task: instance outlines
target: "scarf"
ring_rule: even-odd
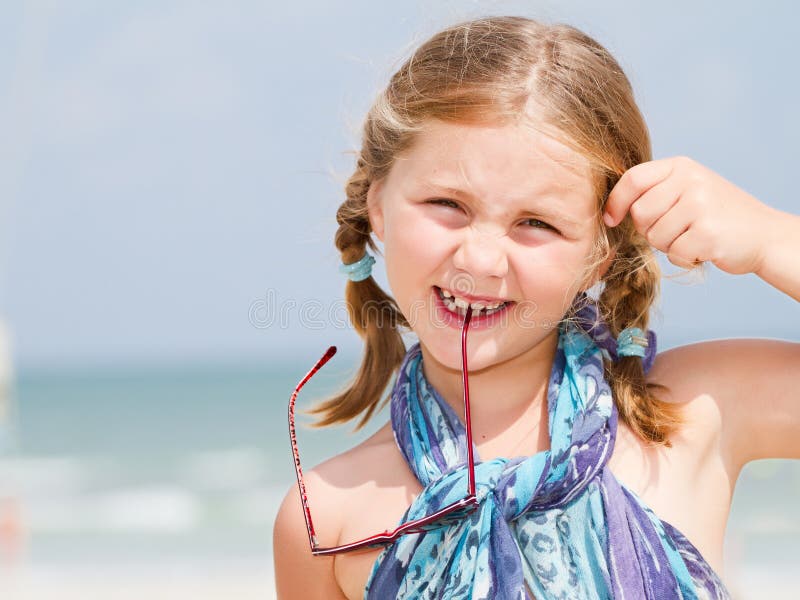
[[[660,520],[632,491],[622,486],[606,466],[614,447],[618,413],[604,375],[602,356],[616,359],[615,341],[597,315],[596,305],[587,303],[574,320],[562,321],[547,393],[550,449],[531,456],[481,461],[474,449],[478,508],[462,519],[422,533],[404,535],[382,552],[374,564],[365,592],[366,599],[526,599],[593,599],[660,600],[683,599],[729,599],[727,588],[688,539],[668,523]],[[464,497],[467,489],[466,431],[461,420],[423,376],[421,351],[418,342],[407,351],[391,395],[391,420],[398,448],[424,488],[408,509],[401,522],[424,517]],[[655,355],[655,333],[648,331],[649,346],[643,364],[648,371]]]

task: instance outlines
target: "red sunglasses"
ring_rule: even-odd
[[[402,535],[426,531],[459,520],[477,508],[478,504],[475,489],[475,472],[469,398],[466,336],[472,312],[471,306],[467,308],[461,335],[462,364],[466,438],[468,465],[468,484],[465,497],[427,516],[403,523],[391,532],[387,531],[356,541],[338,546],[323,548],[319,546],[315,532],[302,472],[297,443],[295,427],[295,401],[301,388],[336,352],[336,346],[330,346],[323,356],[298,384],[289,401],[288,414],[290,441],[293,454],[298,484],[308,535],[312,555],[327,555],[383,546],[393,543]]]

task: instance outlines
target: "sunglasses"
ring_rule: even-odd
[[[288,414],[290,440],[304,516],[308,534],[310,549],[313,555],[327,555],[385,546],[394,542],[402,535],[425,532],[458,521],[478,507],[475,489],[475,471],[469,397],[466,335],[473,310],[468,305],[461,333],[461,342],[464,412],[468,465],[468,483],[465,497],[427,516],[403,523],[391,532],[385,531],[360,540],[333,547],[320,547],[316,535],[301,467],[295,428],[295,404],[298,393],[303,386],[336,352],[336,347],[332,345],[298,384],[289,401]]]

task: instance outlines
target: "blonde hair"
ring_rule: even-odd
[[[603,288],[597,301],[599,313],[615,337],[628,326],[647,330],[650,309],[659,292],[660,270],[650,245],[627,216],[617,227],[608,230],[600,217],[611,189],[626,170],[652,158],[648,129],[634,99],[630,83],[616,60],[598,42],[570,25],[543,23],[522,17],[489,17],[458,24],[443,30],[421,45],[391,78],[366,116],[356,167],[345,188],[346,198],[337,212],[338,230],[334,239],[344,264],[361,259],[367,247],[378,253],[370,234],[366,195],[371,185],[386,176],[398,155],[412,146],[417,132],[431,119],[467,124],[504,124],[534,117],[562,142],[588,159],[593,174],[597,201],[597,239],[587,267],[588,275],[614,253],[613,260],[602,278]],[[310,410],[319,417],[317,427],[346,422],[361,416],[358,429],[372,416],[407,351],[400,333],[411,329],[395,301],[371,277],[359,282],[347,281],[345,295],[351,322],[366,344],[362,362],[354,379],[341,391]],[[653,392],[667,387],[646,382],[641,357],[621,357],[616,363],[605,360],[605,372],[621,419],[644,440],[670,446],[669,437],[682,422],[677,405],[658,399]],[[578,306],[572,306],[564,318],[573,318]]]

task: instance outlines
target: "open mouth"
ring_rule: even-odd
[[[449,311],[462,317],[466,316],[466,308],[471,305],[465,300],[454,296],[448,292],[443,291],[440,287],[434,285],[434,290],[444,306]],[[513,304],[513,301],[506,301],[491,303],[477,302],[471,303],[472,309],[472,319],[478,319],[488,317],[501,312]]]

